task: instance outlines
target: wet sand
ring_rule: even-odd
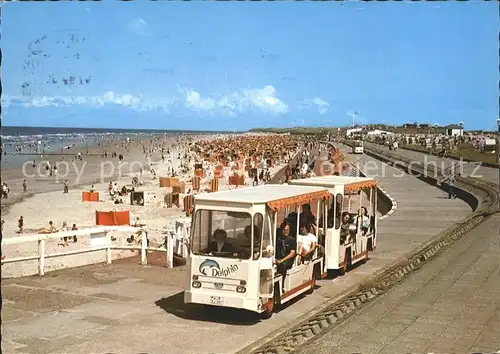
[[[79,189],[84,186],[118,180],[122,177],[138,171],[142,167],[145,171],[149,161],[143,153],[142,145],[137,142],[130,143],[127,150],[115,147],[124,140],[108,141],[100,146],[82,147],[78,149],[66,150],[62,153],[58,151],[52,154],[44,154],[42,161],[39,154],[25,157],[27,162],[25,168],[1,168],[1,182],[7,182],[10,190],[8,199],[1,199],[2,219],[6,216],[11,206],[16,203],[40,193],[46,193],[60,190],[62,194],[65,179],[69,181],[70,189],[74,188]],[[52,164],[57,163],[59,169],[56,176],[49,176],[45,168],[48,161]],[[123,163],[119,164],[118,157],[111,158],[111,152],[124,155]],[[161,150],[151,155],[151,160],[159,160],[161,156]],[[24,194],[22,183],[26,177],[28,185],[28,192]],[[166,142],[171,145],[176,143],[176,138],[169,138]],[[83,161],[74,158],[79,152],[83,156]],[[36,168],[29,162],[36,158]],[[108,152],[107,158],[100,156],[104,152]]]

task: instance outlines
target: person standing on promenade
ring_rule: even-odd
[[[23,182],[22,187],[23,185],[23,192],[26,193],[27,193],[28,190],[27,179],[24,179]]]
[[[448,185],[448,199],[451,199],[452,197],[455,199],[456,199],[455,184],[455,179],[454,175],[450,175],[450,176],[441,180],[440,184],[445,183]]]
[[[66,194],[69,192],[69,182],[70,181],[66,180],[64,182],[64,188],[63,186],[64,190],[63,193]]]
[[[448,189],[449,187],[448,194],[448,198],[450,199],[453,197],[455,199],[457,198],[455,190],[455,178],[453,175],[449,177],[448,183]]]

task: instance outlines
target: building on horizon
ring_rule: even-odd
[[[444,135],[452,137],[453,136],[463,136],[464,131],[463,126],[464,125],[455,124],[451,124],[441,128],[441,130]]]

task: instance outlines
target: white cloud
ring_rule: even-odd
[[[318,112],[322,115],[326,114],[328,112],[330,105],[328,102],[318,97],[313,97],[315,98],[311,98],[303,100],[301,104],[301,108],[304,109],[311,109],[312,107],[316,108]]]
[[[130,108],[140,112],[155,109],[162,109],[168,112],[168,107],[173,104],[175,100],[171,99],[153,100],[146,100],[140,97],[129,94],[119,94],[109,91],[100,96],[36,96],[28,98],[22,97],[11,97],[5,96],[2,100],[2,105],[6,107],[15,104],[21,105],[28,108],[55,107],[64,107],[78,105],[84,105],[92,107],[101,107],[105,105],[114,104]]]
[[[202,97],[199,92],[191,89],[179,89],[185,96],[185,103],[186,107],[194,110],[217,113],[220,112],[225,112],[229,114],[233,114],[239,112],[251,111],[258,110],[266,113],[277,114],[282,114],[287,113],[289,109],[287,105],[276,96],[276,89],[269,85],[262,88],[248,89],[242,89],[224,96],[214,97]]]
[[[167,112],[172,108],[182,106],[189,109],[206,113],[220,114],[232,116],[242,112],[257,111],[272,114],[283,114],[288,112],[288,106],[276,96],[276,90],[270,85],[263,88],[249,89],[242,89],[225,96],[207,97],[202,97],[199,92],[191,89],[178,89],[181,97],[172,96],[160,98],[156,100],[147,99],[129,94],[120,94],[109,91],[100,96],[36,96],[28,98],[22,97],[9,97],[4,95],[2,102],[5,108],[11,105],[21,105],[32,108],[41,107],[65,107],[73,105],[85,105],[95,107],[100,107],[110,104],[118,105],[130,108],[140,112],[150,110],[161,109]]]
[[[128,30],[133,33],[139,35],[144,35],[148,34],[148,24],[144,19],[140,18],[136,18],[132,20],[127,24],[127,26]]]

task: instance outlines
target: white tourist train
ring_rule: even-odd
[[[324,208],[330,194],[327,188],[318,187],[283,185],[265,185],[206,194],[195,195],[190,249],[188,261],[188,282],[184,297],[185,303],[211,305],[244,309],[263,314],[264,319],[270,317],[276,305],[283,304],[304,293],[314,291],[316,278],[322,275],[323,263],[320,247],[307,241],[316,236],[297,226],[305,214],[301,208],[314,202],[318,209]],[[316,234],[319,228],[315,226]]]
[[[275,307],[285,303],[304,293],[313,293],[317,279],[325,278],[331,272],[343,274],[356,264],[368,260],[368,252],[375,250],[377,223],[376,179],[362,177],[326,176],[289,181],[286,185],[267,185],[199,195],[195,197],[188,267],[188,280],[184,298],[185,303],[209,305],[244,309],[260,313],[266,318],[271,316]]]
[[[377,232],[377,183],[376,179],[364,177],[334,176],[322,176],[288,181],[290,185],[310,186],[327,188],[329,192],[329,199],[327,204],[328,210],[319,210],[318,219],[321,219],[319,235],[324,238],[322,242],[325,248],[325,267],[327,272],[336,271],[341,275],[357,263],[364,262],[368,259],[368,253],[376,248]],[[326,224],[326,233],[324,227]]]

